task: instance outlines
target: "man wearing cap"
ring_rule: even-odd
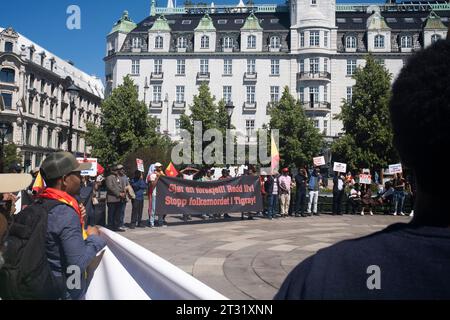
[[[125,190],[120,181],[118,174],[119,166],[114,166],[111,171],[111,173],[106,179],[107,196],[108,216],[108,227],[117,232],[121,232],[126,231],[120,227],[120,217],[122,205],[126,198]]]
[[[106,243],[99,235],[97,227],[89,227],[85,230],[84,207],[77,202],[75,198],[80,192],[81,180],[81,171],[90,169],[91,163],[78,163],[76,159],[70,152],[57,152],[48,156],[41,165],[41,173],[46,183],[46,189],[40,194],[38,198],[58,200],[61,204],[54,207],[48,212],[47,239],[46,247],[48,259],[52,272],[59,281],[65,281],[66,277],[74,275],[66,272],[75,267],[79,268],[81,276],[81,288],[66,290],[65,299],[80,299],[86,290],[86,283],[85,272],[88,266],[99,251],[105,247]]]
[[[117,167],[117,171],[121,186],[122,189],[125,190],[125,194],[127,194],[127,190],[131,187],[129,181],[129,179],[125,172],[124,166],[120,164]],[[120,214],[120,227],[122,228],[124,227],[124,223],[125,213],[127,201],[127,197],[126,196],[122,199],[121,203]]]

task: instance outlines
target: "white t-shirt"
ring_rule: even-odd
[[[155,182],[156,181],[158,176],[156,175],[158,174],[154,173],[150,175],[150,180],[151,182]],[[156,185],[153,189],[152,196],[156,196]]]
[[[274,178],[274,181],[273,190],[272,194],[277,195],[278,193],[278,178]]]
[[[190,175],[183,174],[183,179],[188,180],[193,180],[194,176],[194,174]]]

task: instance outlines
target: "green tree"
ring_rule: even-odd
[[[21,157],[18,155],[17,150],[17,146],[13,143],[9,143],[4,145],[2,164],[3,162],[3,172],[8,172],[9,168],[13,166],[14,164],[21,163]]]
[[[393,163],[397,161],[398,157],[392,143],[393,137],[388,106],[391,93],[391,76],[386,68],[381,65],[370,55],[367,55],[365,67],[357,69],[353,77],[356,81],[353,91],[353,96],[351,101],[344,101],[341,113],[335,118],[343,121],[344,135],[334,142],[332,148],[334,155],[333,157],[335,161],[346,162],[350,169],[367,168],[375,170],[379,170],[386,167],[389,163]]]
[[[270,129],[278,129],[280,134],[279,144],[280,160],[281,166],[287,167],[302,166],[312,163],[312,158],[318,155],[324,144],[322,135],[317,128],[315,128],[311,120],[306,117],[304,110],[301,105],[290,93],[288,87],[285,87],[283,94],[279,102],[274,104],[270,111],[271,120],[269,125]]]
[[[155,119],[148,116],[146,104],[138,100],[138,94],[133,81],[129,76],[124,77],[123,84],[114,89],[112,93],[101,105],[103,120],[101,125],[97,126],[92,123],[87,124],[86,140],[88,145],[92,147],[92,155],[98,158],[102,164],[109,165],[124,161],[128,154],[135,151],[139,148],[149,146],[153,146],[164,142],[156,131],[157,124]]]
[[[183,114],[180,118],[181,128],[186,130],[190,133],[193,141],[194,133],[194,122],[202,122],[202,137],[204,132],[210,129],[218,129],[222,133],[225,142],[227,124],[228,126],[228,117],[224,101],[222,100],[217,103],[215,101],[215,97],[212,96],[208,84],[202,83],[199,88],[198,94],[194,96],[193,103],[190,107],[190,115]],[[206,146],[212,142],[204,142],[202,150],[204,150]],[[192,149],[193,151],[193,144]]]

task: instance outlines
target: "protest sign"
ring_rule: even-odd
[[[399,164],[395,164],[389,165],[389,173],[392,174],[398,173],[402,173],[402,167],[401,163],[397,163]]]
[[[136,163],[138,171],[143,172],[145,172],[144,167],[144,161],[140,159],[136,159]]]
[[[193,215],[244,212],[255,212],[262,211],[263,207],[259,178],[256,176],[243,176],[224,180],[204,182],[167,177],[160,177],[156,187],[156,215],[175,214],[189,214]]]
[[[321,157],[317,157],[313,158],[314,167],[315,166],[320,166],[325,165],[325,160],[324,156],[319,156]]]
[[[83,171],[81,171],[81,176],[87,176],[96,177],[97,175],[97,158],[77,158],[77,161],[80,163],[84,163],[88,162],[91,163],[91,169]]]
[[[370,184],[372,183],[372,179],[370,174],[360,174],[359,177],[359,183],[362,184]]]
[[[346,173],[347,164],[343,163],[335,162],[334,163],[333,171],[335,172]]]

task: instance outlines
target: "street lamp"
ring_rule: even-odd
[[[5,123],[1,123],[0,126],[0,134],[1,144],[1,148],[0,157],[1,155],[0,164],[0,172],[3,173],[4,171],[4,157],[5,159],[4,152],[4,141],[7,134],[9,128],[8,127]]]
[[[149,88],[150,88],[148,84],[148,79],[146,76],[145,80],[144,91],[144,102],[146,105],[146,94]]]
[[[67,88],[67,92],[69,93],[70,105],[69,129],[68,144],[68,151],[72,153],[72,146],[73,126],[73,112],[75,108],[75,100],[78,98],[80,89],[73,83]]]
[[[231,118],[233,114],[235,106],[233,105],[232,101],[228,101],[226,105],[226,108],[228,119],[227,129],[231,129]]]

